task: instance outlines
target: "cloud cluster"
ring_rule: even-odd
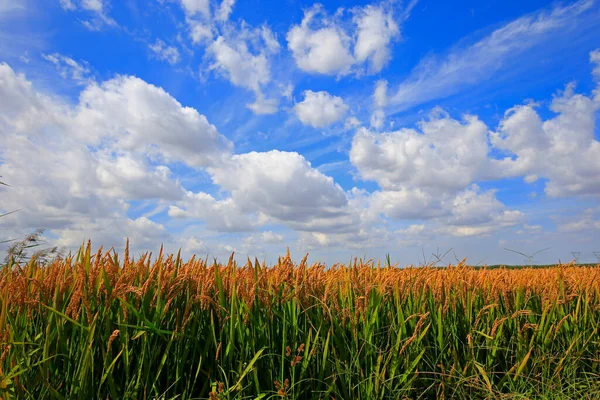
[[[361,127],[354,136],[350,153],[350,159],[362,179],[376,181],[380,188],[370,196],[370,206],[375,212],[396,220],[413,219],[433,220],[438,226],[436,232],[458,236],[479,235],[524,222],[524,216],[519,210],[510,210],[497,200],[493,190],[482,191],[473,183],[507,178],[522,177],[528,184],[544,177],[546,194],[551,197],[600,196],[600,143],[595,137],[597,112],[600,107],[596,88],[590,96],[575,93],[574,84],[570,84],[553,98],[549,108],[554,115],[543,120],[536,110],[535,105],[519,105],[508,110],[494,132],[474,115],[465,115],[462,121],[455,120],[441,109],[434,109],[429,118],[418,123],[418,129],[403,128],[397,131],[377,133]],[[599,61],[595,50],[590,54],[595,76]],[[375,93],[375,104],[382,104],[378,86]]]
[[[385,4],[356,7],[350,10],[351,22],[343,19],[344,9],[339,9],[333,17],[329,17],[322,5],[317,3],[305,11],[304,17],[299,25],[292,26],[286,36],[289,49],[292,53],[298,67],[305,72],[311,73],[343,76],[351,73],[362,74],[372,74],[380,72],[387,63],[391,57],[389,48],[392,42],[400,37],[400,31],[392,12]]]
[[[553,99],[550,109],[556,116],[543,121],[532,105],[517,106],[507,111],[496,132],[491,134],[491,142],[495,147],[509,154],[499,162],[501,169],[506,176],[524,176],[527,182],[533,182],[540,178],[547,179],[545,190],[548,195],[554,197],[567,197],[577,195],[600,195],[600,142],[595,139],[596,126],[595,122],[597,110],[600,109],[600,102],[598,96],[588,97],[574,92],[574,85],[570,84],[563,92]]]
[[[0,125],[1,173],[13,186],[2,190],[3,210],[22,209],[5,222],[17,230],[26,230],[41,227],[52,229],[59,243],[72,245],[91,233],[106,244],[115,243],[126,236],[140,238],[140,245],[147,243],[142,238],[168,240],[170,236],[163,226],[144,217],[129,218],[127,214],[131,200],[177,201],[184,198],[185,192],[166,164],[176,161],[195,167],[206,166],[228,156],[232,145],[196,110],[183,106],[163,90],[134,77],[120,76],[101,84],[91,83],[81,92],[78,104],[71,106],[58,99],[38,92],[29,81],[6,64],[0,64]]]
[[[91,82],[82,91],[75,106],[67,104],[57,98],[40,93],[33,84],[6,64],[0,64],[0,128],[3,134],[0,140],[1,157],[0,174],[17,183],[12,189],[2,188],[2,211],[23,208],[10,219],[13,229],[25,230],[41,227],[50,228],[58,244],[71,247],[78,246],[81,238],[93,235],[97,244],[116,244],[127,236],[150,248],[163,241],[172,243],[176,240],[163,225],[144,216],[132,217],[129,213],[132,202],[146,201],[153,207],[167,209],[168,217],[190,223],[201,222],[208,231],[219,232],[253,231],[266,224],[283,224],[300,231],[351,237],[363,228],[360,208],[334,180],[315,169],[298,153],[275,151],[232,154],[232,144],[197,110],[182,105],[165,91],[136,77],[119,76],[101,83]],[[205,170],[220,190],[218,195],[186,190],[172,171],[173,165]],[[281,238],[277,234],[254,235],[254,244],[279,242]],[[199,246],[200,238],[189,247]]]
[[[252,27],[243,20],[239,23],[228,21],[236,0],[223,0],[220,5],[212,7],[210,2],[206,0],[181,0],[181,5],[184,11],[191,39],[194,44],[205,47],[205,58],[207,62],[207,71],[213,71],[227,79],[234,85],[252,91],[255,95],[255,102],[246,104],[248,108],[258,115],[271,114],[278,110],[278,99],[266,97],[263,88],[271,82],[271,58],[280,51],[280,45],[276,36],[267,25]]]
[[[453,119],[444,111],[437,109],[431,115],[429,120],[422,121],[418,124],[419,130],[405,128],[394,132],[374,133],[365,128],[360,129],[354,137],[350,154],[350,160],[358,168],[361,178],[376,181],[383,189],[396,190],[406,187],[427,189],[433,192],[455,191],[463,189],[486,174],[489,169],[487,134],[487,126],[475,116],[466,116],[462,122]]]

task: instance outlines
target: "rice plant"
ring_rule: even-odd
[[[182,260],[180,255],[146,254],[135,260],[126,248],[122,257],[113,251],[92,253],[90,243],[75,255],[45,263],[33,259],[21,264],[11,261],[0,270],[0,394],[1,398],[47,399],[309,399],[600,398],[600,266],[557,265],[549,268],[473,268],[461,263],[446,268],[404,267],[357,258],[347,265],[307,264],[307,257],[295,264],[288,254],[271,267],[252,259],[238,266],[232,256],[226,264],[198,259]]]

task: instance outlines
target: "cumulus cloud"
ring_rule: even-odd
[[[525,222],[525,216],[521,211],[508,209],[496,198],[494,190],[483,191],[476,185],[472,185],[464,190],[454,193],[433,194],[430,190],[415,188],[405,188],[398,190],[387,190],[375,191],[369,199],[371,212],[382,214],[395,220],[421,220],[430,221],[427,227],[430,233],[434,232],[454,236],[470,236],[490,233]],[[421,232],[422,229],[415,227],[418,232],[408,231],[402,232],[408,236]],[[423,224],[416,224],[416,226],[426,226]]]
[[[185,193],[178,180],[173,177],[170,168],[162,162],[177,161],[196,167],[206,166],[228,156],[231,146],[202,115],[192,108],[184,107],[163,90],[134,77],[118,77],[100,84],[91,83],[81,93],[78,104],[71,106],[54,97],[42,94],[23,75],[17,74],[8,64],[0,64],[0,150],[1,160],[0,173],[15,185],[2,189],[3,210],[22,209],[3,221],[16,232],[43,227],[51,230],[57,237],[57,243],[66,246],[78,246],[83,238],[92,235],[96,244],[115,245],[127,236],[136,241],[136,245],[152,247],[171,238],[163,226],[144,217],[128,218],[127,213],[131,200],[149,200],[155,202],[184,201]]]
[[[228,162],[208,168],[214,182],[230,193],[235,204],[244,212],[261,212],[280,221],[303,222],[315,218],[334,216],[348,203],[343,189],[329,177],[314,169],[300,154],[274,150],[267,152],[253,152],[232,156]]]
[[[286,36],[288,47],[291,51],[299,68],[307,72],[326,74],[347,74],[355,60],[350,51],[350,37],[338,26],[334,23],[326,20],[319,20],[319,15],[324,13],[323,7],[319,4],[315,4],[311,9],[307,10],[300,25],[293,26],[288,32]]]
[[[176,241],[162,226],[146,217],[130,218],[127,213],[132,200],[144,200],[168,210],[167,215],[174,220],[181,219],[187,226],[200,223],[209,232],[231,232],[252,231],[268,223],[279,223],[299,231],[328,235],[336,242],[367,243],[369,226],[366,194],[346,193],[334,180],[315,169],[300,154],[276,151],[231,155],[231,144],[196,110],[183,106],[163,90],[134,77],[120,76],[102,83],[91,83],[81,92],[77,104],[68,106],[55,98],[40,94],[24,76],[16,74],[7,64],[0,66],[0,127],[6,134],[0,139],[0,149],[11,148],[11,152],[2,152],[3,162],[0,173],[19,183],[18,188],[2,188],[3,210],[23,209],[10,220],[16,231],[44,227],[52,230],[58,242],[66,246],[77,246],[81,237],[92,235],[95,243],[112,245],[127,236],[146,245]],[[206,169],[222,196],[184,190],[167,165],[172,162],[184,163],[191,167]],[[254,234],[255,243],[275,244],[282,240],[281,235],[267,231]],[[189,247],[207,242],[199,239]],[[148,240],[140,238],[148,229]]]
[[[179,51],[175,47],[171,46],[167,46],[163,40],[157,39],[155,43],[149,45],[149,48],[157,59],[168,62],[169,64],[173,65],[178,63],[180,59]]]
[[[549,106],[554,115],[544,120],[538,113],[534,104],[516,106],[508,110],[495,131],[489,131],[488,127],[475,116],[466,115],[459,122],[440,109],[435,109],[428,118],[418,123],[417,129],[405,128],[391,132],[376,133],[361,127],[354,136],[350,153],[350,159],[361,178],[375,181],[381,189],[373,192],[369,199],[369,210],[395,220],[416,219],[431,220],[431,229],[440,234],[456,236],[482,235],[526,222],[523,212],[509,209],[497,199],[494,190],[482,191],[474,182],[522,176],[528,184],[544,177],[546,194],[552,197],[600,196],[600,143],[595,137],[596,127],[595,120],[600,104],[595,93],[591,97],[576,93],[572,83],[555,96]],[[575,231],[584,226],[593,227],[596,222],[588,218],[591,222],[578,221],[560,227],[564,231]],[[596,51],[590,53],[590,60],[595,63]]]
[[[367,211],[366,195],[353,192],[347,193],[329,177],[314,169],[300,154],[278,151],[254,152],[230,156],[229,160],[207,169],[214,183],[229,196],[219,201],[209,194],[188,192],[185,198],[169,208],[169,215],[174,218],[196,219],[205,222],[208,229],[221,232],[253,230],[267,223],[280,223],[298,231],[330,234],[350,239],[377,219]],[[279,240],[277,236],[253,234],[253,242],[275,242]]]
[[[390,59],[390,43],[399,37],[400,33],[399,28],[395,22],[392,12],[383,5],[369,5],[352,9],[352,29],[347,29],[348,23],[342,20],[343,9],[338,10],[333,18],[329,17],[321,4],[316,4],[306,10],[300,24],[292,26],[286,36],[288,47],[291,51],[298,66],[301,70],[311,73],[342,76],[350,73],[354,70],[357,74],[367,73],[371,74],[379,72]]]
[[[496,132],[491,133],[491,144],[509,154],[499,162],[505,176],[524,176],[527,182],[533,182],[542,177],[547,179],[544,192],[553,197],[564,197],[576,195],[600,195],[600,183],[597,178],[600,174],[600,142],[595,139],[596,126],[595,121],[597,111],[600,107],[599,99],[574,93],[574,85],[568,85],[566,90],[553,99],[549,109],[557,115],[544,121],[532,105],[515,106],[507,111]]]
[[[431,218],[445,214],[439,198],[424,190],[417,188],[403,188],[396,190],[391,190],[377,191],[373,192],[370,198],[370,206],[374,212],[385,214],[388,217],[396,219],[426,219]]]
[[[221,36],[215,40],[209,48],[209,51],[213,54],[215,61],[210,67],[221,72],[235,85],[247,88],[256,91],[260,91],[260,85],[266,83],[270,80],[270,76],[266,54],[251,54],[245,41],[238,42],[235,46],[229,43]]]
[[[203,167],[219,161],[221,157],[232,149],[232,144],[218,132],[215,126],[209,123],[206,117],[193,108],[183,106],[165,91],[138,78],[129,76],[119,76],[100,84],[92,84],[81,93],[74,120],[74,127],[78,128],[77,134],[95,144],[101,143],[103,137],[111,137],[116,141],[115,145],[121,150],[132,151],[142,149],[151,154],[155,154],[168,162],[180,161],[194,167]]]
[[[349,107],[344,103],[343,99],[337,96],[333,96],[325,91],[315,92],[308,90],[304,92],[305,99],[294,106],[294,110],[301,122],[305,125],[309,125],[315,128],[323,128],[332,124],[343,118]]]
[[[489,171],[487,126],[475,116],[465,116],[463,122],[452,119],[447,113],[436,109],[427,120],[421,121],[418,125],[420,131],[405,128],[397,131],[380,133],[374,133],[364,128],[359,129],[353,140],[350,152],[350,160],[356,166],[361,177],[368,180],[374,180],[385,190],[396,190],[406,187],[415,187],[440,192],[461,190],[472,182],[485,176]]]
[[[473,182],[503,176],[494,167],[495,160],[489,158],[488,127],[475,116],[465,116],[462,121],[457,121],[440,109],[433,111],[429,118],[417,124],[419,130],[405,128],[392,132],[374,133],[365,128],[360,128],[354,137],[350,154],[350,159],[363,179],[374,180],[382,189],[374,191],[369,199],[369,207],[372,213],[383,215],[394,220],[432,220],[432,229],[441,234],[457,236],[467,236],[488,233],[522,223],[525,218],[520,211],[507,209],[497,200],[493,191],[481,192],[477,186],[471,186]]]
[[[534,104],[515,106],[506,111],[496,130],[490,133],[487,126],[475,116],[464,116],[462,122],[453,119],[444,111],[434,110],[429,120],[421,121],[418,125],[419,130],[405,128],[394,132],[374,133],[364,128],[360,129],[354,137],[349,157],[362,178],[375,181],[385,190],[396,190],[404,187],[425,189],[441,193],[447,193],[463,189],[473,182],[509,177],[522,177],[530,184],[541,178],[546,178],[545,191],[549,196],[600,195],[600,142],[595,138],[596,126],[596,114],[600,106],[596,88],[591,96],[576,93],[574,84],[569,84],[564,91],[558,93],[550,104],[550,111],[555,114],[544,120],[538,113]],[[596,52],[592,52],[590,56],[593,63]],[[501,155],[491,157],[492,150]]]

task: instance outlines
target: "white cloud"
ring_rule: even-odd
[[[65,10],[67,10],[71,11],[76,9],[76,7],[72,0],[59,0],[61,7]],[[10,1],[12,0],[7,0]]]
[[[430,57],[426,58],[413,70],[408,78],[400,84],[394,95],[390,99],[390,104],[395,112],[403,110],[422,103],[455,94],[466,87],[474,85],[489,78],[492,74],[506,65],[518,55],[538,44],[547,41],[554,35],[564,35],[567,28],[577,26],[580,16],[593,7],[594,0],[582,0],[564,7],[558,6],[550,12],[541,12],[528,16],[521,17],[497,29],[487,36],[470,46],[455,48],[442,58]]]
[[[596,103],[600,103],[600,48],[590,52],[590,61],[594,67],[592,74],[594,78],[598,83],[599,87],[595,89],[594,94],[595,95],[594,99]]]
[[[593,75],[596,79],[600,79],[600,49],[597,49],[591,52],[590,53],[590,61],[593,65],[594,63]]]
[[[283,243],[285,237],[272,231],[264,231],[266,232],[255,233],[248,236],[243,240],[242,249],[248,257],[254,257],[259,256],[264,257],[269,255],[265,247],[269,247],[272,252],[272,248],[277,248],[277,251],[281,251],[281,246],[272,246]]]
[[[421,121],[418,125],[420,131],[405,128],[394,132],[375,133],[363,128],[354,136],[350,157],[362,178],[376,181],[384,190],[398,190],[404,188],[417,188],[440,193],[452,193],[465,188],[475,181],[522,176],[528,184],[540,178],[547,178],[545,190],[549,196],[600,195],[600,142],[595,139],[596,126],[595,121],[600,102],[597,96],[587,96],[575,93],[574,85],[570,84],[551,101],[550,109],[555,115],[543,121],[533,104],[516,106],[506,112],[496,131],[488,134],[488,127],[475,116],[465,116],[463,122],[456,121],[440,110],[434,110],[429,120]],[[501,156],[491,157],[492,150],[500,151]]]
[[[350,37],[337,25],[326,20],[314,22],[319,14],[324,12],[322,6],[318,4],[305,12],[304,17],[300,25],[293,26],[286,35],[288,46],[294,57],[299,68],[307,72],[336,75],[342,75],[347,74],[354,63],[354,59],[350,52]],[[313,28],[314,24],[319,26]]]
[[[157,39],[155,43],[149,45],[149,49],[154,53],[154,56],[160,60],[166,61],[170,64],[173,65],[178,63],[180,59],[179,51],[175,47],[171,46],[167,46],[163,40]]]
[[[361,122],[355,117],[353,116],[351,116],[346,119],[344,127],[347,130],[355,128],[361,126]]]
[[[210,4],[208,0],[181,0],[182,6],[187,16],[192,17],[198,14],[202,15],[206,18],[210,18]]]
[[[255,103],[246,104],[248,108],[258,115],[265,115],[272,114],[278,111],[278,104],[279,104],[277,99],[266,99],[263,94],[259,92],[256,97]]]
[[[223,0],[220,5],[215,17],[217,20],[222,21],[227,21],[233,9],[234,3],[235,5],[235,0]]]
[[[367,73],[371,74],[379,72],[391,58],[389,46],[392,41],[399,37],[400,32],[391,11],[387,9],[382,5],[368,5],[364,7],[356,7],[350,11],[353,13],[352,24],[342,20],[344,9],[339,9],[333,18],[329,18],[322,5],[316,4],[305,11],[303,19],[299,25],[292,26],[286,36],[288,47],[292,52],[298,66],[302,70],[307,72],[341,76],[349,74],[353,71],[358,74]],[[353,29],[347,29],[350,24]]]
[[[293,93],[294,89],[294,85],[290,83],[289,83],[285,85],[283,84],[279,84],[279,87],[281,91],[281,96],[287,100],[291,100],[292,98]]]
[[[558,115],[543,121],[532,105],[526,105],[513,107],[507,111],[496,132],[491,134],[491,143],[497,148],[503,150],[509,154],[499,163],[505,176],[524,176],[527,182],[531,183],[542,177],[548,179],[545,188],[546,193],[553,197],[564,197],[576,195],[600,195],[600,142],[595,139],[595,120],[597,111],[600,107],[600,99],[590,98],[574,92],[574,85],[569,85],[564,92],[553,99],[549,109]]]
[[[350,160],[358,169],[360,176],[364,179],[376,181],[385,190],[398,190],[406,187],[426,189],[438,192],[458,191],[466,187],[472,182],[484,177],[489,173],[488,161],[487,126],[475,116],[465,116],[463,122],[456,121],[442,111],[437,110],[432,113],[429,120],[422,121],[418,124],[420,132],[413,129],[402,129],[398,131],[375,134],[364,128],[359,129],[353,140],[350,152]]]
[[[445,222],[447,231],[456,236],[467,236],[489,232],[509,226],[515,225],[524,221],[524,215],[520,211],[512,210],[506,210],[506,208],[495,196],[495,191],[491,190],[482,193],[477,185],[472,185],[470,188],[460,193],[446,206],[450,209],[451,215]]]
[[[201,192],[197,193],[187,192],[183,200],[174,205],[170,206],[168,213],[170,217],[185,219],[200,220],[204,222],[207,229],[222,232],[236,232],[253,230],[257,227],[258,223],[254,221],[244,214],[231,198],[218,201],[209,194]]]
[[[255,29],[250,29],[243,23],[241,29],[227,30],[223,35],[218,37],[207,49],[212,61],[209,67],[210,70],[218,71],[234,85],[251,90],[255,93],[256,99],[254,103],[247,104],[247,107],[257,114],[271,114],[277,111],[279,99],[267,99],[261,89],[271,81],[269,57],[279,51],[279,45],[274,34],[265,26]]]
[[[389,46],[392,41],[400,35],[400,31],[391,13],[380,6],[369,5],[361,9],[358,9],[353,19],[357,26],[357,37],[354,49],[354,56],[358,63],[368,63],[368,72],[373,73],[380,72],[385,65],[391,58]]]
[[[378,80],[376,83],[376,87],[373,95],[375,106],[378,108],[382,108],[386,106],[388,101],[387,96],[387,92],[388,82],[385,80]]]
[[[103,1],[101,0],[81,0],[81,7],[84,9],[97,12],[102,12],[104,7]]]
[[[71,249],[77,248],[83,244],[89,239],[93,241],[94,246],[104,245],[106,249],[114,247],[117,251],[124,248],[127,238],[138,252],[149,251],[155,251],[164,243],[171,243],[173,239],[164,226],[145,217],[134,219],[112,218],[105,218],[82,225],[75,225],[63,230],[55,230],[59,235],[59,239],[54,243],[59,247]]]
[[[253,91],[256,97],[255,102],[245,105],[257,115],[273,114],[278,110],[279,98],[268,98],[262,89],[271,82],[271,58],[280,51],[280,45],[276,36],[266,24],[256,28],[251,26],[246,21],[230,22],[229,18],[236,0],[222,0],[211,16],[211,3],[207,0],[181,0],[181,4],[186,16],[186,21],[193,44],[206,47],[204,63],[201,67],[201,73],[213,71],[230,81],[234,86],[240,87]]]
[[[377,215],[382,214],[395,220],[414,219],[432,220],[435,227],[431,230],[445,235],[466,236],[491,233],[523,222],[524,216],[520,211],[506,209],[504,205],[496,199],[494,191],[481,192],[477,186],[471,186],[473,182],[503,176],[502,172],[495,169],[494,160],[489,158],[488,127],[474,116],[465,116],[462,122],[450,118],[448,114],[438,109],[431,114],[429,119],[418,123],[419,131],[405,128],[395,132],[373,133],[364,128],[359,129],[354,138],[349,158],[357,168],[362,179],[375,180],[382,189],[372,193],[369,202],[370,211]]]
[[[279,52],[281,47],[277,38],[275,34],[266,25],[262,25],[260,29],[260,36],[262,40],[265,45],[268,52],[269,53],[275,54]]]
[[[84,26],[90,30],[99,30],[106,26],[110,26],[114,27],[118,26],[115,20],[108,15],[109,3],[105,0],[60,0],[61,7],[66,11],[74,12],[77,11],[82,11],[92,15],[91,19],[81,21]]]
[[[167,166],[161,165],[152,167],[142,157],[129,153],[124,153],[117,155],[113,155],[106,151],[102,151],[97,154],[97,163],[95,172],[97,180],[103,190],[102,195],[114,198],[127,199],[137,199],[158,198],[168,200],[175,200],[181,198],[183,191],[179,183],[172,180],[171,171]]]
[[[600,216],[597,215],[600,208],[596,207],[597,208],[589,208],[585,210],[572,221],[562,223],[558,225],[558,231],[568,233],[587,232],[588,234],[595,230],[600,230]]]
[[[372,114],[370,120],[370,126],[376,129],[379,130],[384,127],[385,119],[385,113],[384,111],[380,109],[381,110],[375,110]]]
[[[261,153],[253,152],[232,156],[229,161],[208,168],[214,182],[223,189],[231,193],[231,197],[242,212],[260,212],[280,221],[303,223],[312,219],[332,217],[336,216],[347,203],[345,194],[341,187],[334,182],[332,178],[324,175],[314,168],[299,154],[273,150]]]
[[[260,85],[269,82],[270,78],[270,74],[267,59],[265,54],[251,54],[246,43],[242,41],[236,45],[227,42],[225,38],[221,36],[216,39],[208,49],[214,57],[215,61],[210,68],[215,69],[222,72],[234,85],[244,87],[256,92],[260,90]]]
[[[209,123],[205,116],[192,108],[183,106],[161,88],[149,84],[139,78],[128,76],[121,76],[100,84],[91,84],[81,94],[73,127],[79,130],[76,134],[95,144],[100,143],[104,137],[112,137],[118,149],[126,151],[144,151],[150,154],[155,154],[168,162],[181,161],[191,166],[203,167],[217,162],[232,149],[232,144],[218,132],[215,126]]]
[[[343,99],[337,96],[333,96],[325,91],[315,92],[308,90],[304,92],[305,99],[294,106],[294,110],[301,122],[305,125],[309,125],[315,128],[323,128],[340,120],[347,112],[349,107],[344,103]]]
[[[187,236],[187,238],[183,240],[183,244],[182,249],[184,253],[191,254],[195,254],[201,256],[207,255],[211,257],[215,257],[219,260],[227,260],[232,253],[238,251],[235,247],[227,244],[215,243],[211,243],[210,241],[204,240],[195,236]]]
[[[282,243],[284,239],[283,235],[275,233],[272,231],[265,231],[260,234],[261,239],[265,242],[268,243],[276,244],[278,243]]]
[[[81,84],[86,84],[91,80],[89,76],[91,71],[87,62],[79,63],[69,57],[56,53],[51,54],[43,54],[42,57],[53,64],[54,64],[61,76],[66,79],[68,78]]]
[[[413,189],[402,188],[398,190],[391,190],[377,191],[373,192],[370,198],[370,207],[374,212],[381,213],[393,219],[426,219],[442,215],[444,214],[439,198],[423,190],[417,188]]]
[[[213,38],[213,32],[210,26],[200,22],[194,21],[187,21],[190,26],[190,35],[194,44],[205,44],[209,43]]]
[[[204,166],[228,156],[231,146],[202,115],[192,108],[183,107],[165,91],[134,77],[119,77],[101,84],[91,83],[81,94],[77,105],[71,106],[58,99],[39,93],[25,77],[16,73],[6,64],[0,64],[0,154],[0,174],[16,185],[2,189],[2,210],[22,209],[4,221],[15,233],[41,227],[50,229],[58,238],[56,244],[77,248],[84,236],[92,236],[94,243],[112,246],[130,237],[138,249],[155,247],[162,241],[172,239],[163,226],[144,217],[128,218],[127,211],[131,200],[147,200],[153,203],[185,200],[185,191],[161,160],[177,160],[192,166]]]

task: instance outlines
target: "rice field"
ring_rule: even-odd
[[[474,268],[461,264],[442,268],[400,267],[370,260],[327,266],[319,263],[308,265],[306,257],[295,264],[288,254],[271,267],[253,260],[238,266],[231,257],[227,263],[198,259],[182,260],[179,255],[145,254],[138,258],[99,249],[93,253],[89,244],[75,255],[44,265],[34,260],[22,265],[10,263],[0,270],[0,399],[400,399],[537,398],[600,399],[600,266],[557,265],[545,268]]]

